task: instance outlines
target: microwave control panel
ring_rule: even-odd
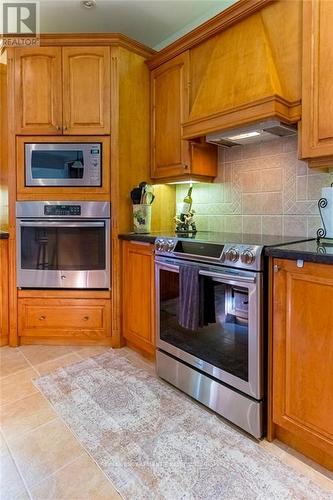
[[[44,215],[47,216],[57,216],[61,215],[68,216],[80,216],[81,214],[81,206],[79,205],[46,205],[44,208]]]

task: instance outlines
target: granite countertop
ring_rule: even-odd
[[[307,241],[272,247],[267,247],[265,250],[265,255],[270,257],[290,259],[291,260],[298,260],[298,259],[310,262],[333,264],[333,240],[322,240],[318,243],[315,239],[310,241]]]
[[[188,241],[193,240],[197,242],[213,243],[218,244],[228,243],[233,244],[262,245],[266,247],[268,246],[283,245],[293,242],[306,240],[306,238],[298,237],[287,237],[259,234],[236,233],[224,232],[200,231],[196,233],[176,233],[172,231],[160,231],[143,234],[133,232],[120,234],[119,238],[123,240],[147,242],[150,243],[154,243],[157,238],[175,238]]]
[[[9,233],[5,231],[0,230],[0,239],[8,239],[9,237]]]
[[[123,240],[132,241],[139,241],[143,242],[154,243],[157,237],[166,235],[164,234],[166,233],[150,233],[142,234],[131,232],[133,233],[126,233],[120,234],[118,235],[119,239]]]

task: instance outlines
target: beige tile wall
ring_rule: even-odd
[[[306,163],[297,159],[297,138],[283,138],[264,143],[232,148],[227,150],[220,148],[219,155],[219,172],[214,184],[194,184],[193,192],[194,208],[197,213],[197,225],[199,230],[223,231],[285,235],[314,236],[320,224],[317,202],[321,195],[321,188],[330,185],[333,180],[333,173],[324,173],[309,169]],[[177,190],[177,210],[180,210],[182,200],[188,188],[186,185],[178,185]]]

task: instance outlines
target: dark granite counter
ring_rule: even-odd
[[[9,233],[5,231],[0,231],[0,239],[8,239],[9,237]]]
[[[307,241],[284,245],[283,246],[267,247],[265,250],[265,255],[271,257],[288,259],[293,260],[298,260],[298,259],[310,262],[333,264],[333,240],[322,240],[318,243],[315,239],[310,241]]]
[[[193,240],[197,242],[213,243],[218,244],[229,243],[234,244],[261,245],[267,247],[275,245],[284,245],[292,242],[303,241],[307,238],[297,237],[286,237],[261,234],[233,233],[228,233],[204,231],[199,231],[194,234],[179,233],[164,231],[159,232],[154,232],[145,234],[129,233],[120,234],[119,238],[123,240],[147,242],[154,243],[157,238],[177,238],[183,240]]]

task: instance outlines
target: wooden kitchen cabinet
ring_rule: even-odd
[[[110,59],[108,47],[66,47],[62,49],[63,51],[63,126],[64,134],[92,134],[101,135],[110,133]]]
[[[24,48],[15,50],[15,92],[16,130],[17,134],[32,135],[104,135],[110,134],[110,47],[45,47],[30,49]]]
[[[271,404],[274,433],[277,438],[329,468],[333,469],[333,311],[333,266],[324,264],[304,263],[304,267],[297,267],[296,261],[274,259],[273,263],[272,332],[272,361],[270,371],[272,382]]]
[[[333,124],[332,120],[333,110],[333,74],[332,70],[333,62],[332,26],[333,20],[333,2],[328,1],[308,0],[303,3],[303,61],[302,84],[302,117],[301,140],[301,157],[308,160],[311,167],[333,167]]]
[[[154,248],[152,244],[133,241],[124,241],[122,254],[123,260],[122,264],[123,268],[123,336],[126,340],[127,344],[134,347],[152,358],[155,352],[155,307],[154,264]]]
[[[0,239],[0,346],[6,345],[8,344],[9,328],[9,311],[8,298],[9,286],[8,263],[8,239]]]
[[[163,64],[151,72],[151,121],[152,127],[151,148],[151,178],[156,179],[161,179],[165,180],[193,178],[214,178],[217,174],[217,150],[214,146],[203,143],[199,145],[182,139],[182,124],[188,119],[189,111],[189,52],[186,51]]]
[[[37,48],[15,48],[15,97],[16,131],[19,134],[40,134],[51,135],[62,134],[62,63],[61,48],[56,47]]]

